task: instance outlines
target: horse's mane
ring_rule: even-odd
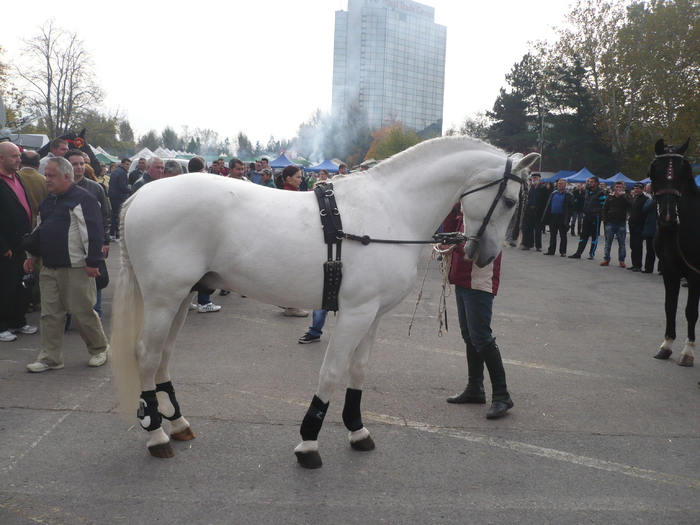
[[[478,150],[490,152],[500,155],[506,155],[504,151],[479,139],[467,136],[461,135],[459,136],[439,137],[422,142],[402,152],[396,154],[381,162],[373,168],[365,172],[358,172],[342,176],[336,175],[333,180],[341,178],[360,178],[369,173],[381,175],[385,171],[399,172],[405,167],[413,165],[419,162],[425,161],[425,151],[430,150],[432,156],[447,155],[458,151],[471,150]]]

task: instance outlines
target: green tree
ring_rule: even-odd
[[[491,123],[484,112],[476,112],[471,116],[467,116],[458,126],[452,125],[445,133],[446,136],[461,135],[465,135],[482,140],[486,140],[488,137],[488,133]]]
[[[365,160],[371,159],[382,160],[407,149],[419,143],[420,139],[415,131],[405,129],[400,121],[394,121],[384,126],[379,130],[372,134],[373,141],[366,155]]]
[[[147,148],[152,151],[156,150],[156,149],[162,145],[161,138],[156,130],[152,129],[142,136],[140,138],[138,142],[138,149]]]
[[[236,138],[236,145],[237,155],[241,157],[249,157],[253,156],[253,150],[254,148],[252,144],[245,133],[240,130]]]
[[[180,147],[180,139],[174,129],[167,125],[163,130],[161,134],[161,138],[162,146],[167,149],[176,150]]]

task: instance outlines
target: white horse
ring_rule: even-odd
[[[181,441],[195,437],[175,398],[168,366],[179,331],[185,321],[193,287],[228,289],[269,304],[314,309],[321,309],[324,278],[323,264],[328,258],[315,193],[280,191],[216,175],[190,174],[149,183],[125,203],[121,216],[121,268],[114,297],[111,348],[113,366],[122,409],[127,415],[137,413],[142,427],[149,432],[148,450],[156,457],[171,457],[174,452],[168,435],[161,429],[162,416],[171,421],[170,437]],[[380,239],[429,240],[455,203],[460,201],[465,214],[466,253],[481,268],[499,254],[522,186],[528,182],[529,167],[538,159],[537,154],[507,156],[502,150],[468,137],[450,137],[429,140],[397,155],[370,170],[334,180],[334,188],[344,232]],[[313,469],[321,466],[317,438],[332,394],[346,369],[349,375],[343,417],[353,449],[372,450],[375,444],[361,421],[360,403],[366,367],[381,317],[399,304],[410,291],[416,278],[420,246],[409,244],[364,244],[346,239],[342,244],[343,277],[338,299],[339,312],[320,372],[319,386],[301,426],[302,441],[294,450],[300,464]],[[278,270],[281,262],[297,269],[293,280],[282,277]],[[191,209],[208,209],[206,216],[192,216]],[[268,234],[259,236],[261,225]]]

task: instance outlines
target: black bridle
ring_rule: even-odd
[[[373,243],[398,244],[432,244],[436,243],[445,244],[458,244],[466,241],[473,240],[477,241],[481,239],[495,209],[505,190],[509,180],[515,181],[522,185],[524,182],[522,178],[511,174],[512,164],[511,158],[507,158],[505,170],[502,178],[461,194],[459,198],[460,200],[464,197],[496,185],[500,184],[497,194],[487,214],[484,218],[481,226],[476,236],[468,237],[462,234],[457,233],[435,234],[431,240],[421,241],[401,240],[374,239],[366,235],[360,236],[346,233],[341,230],[338,231],[341,239],[346,239],[361,242],[364,246]]]
[[[674,188],[667,187],[662,189],[656,190],[654,187],[654,198],[657,204],[657,216],[659,216],[659,222],[662,223],[659,208],[660,204],[658,197],[668,196],[676,199],[673,205],[674,209],[675,221],[677,224],[679,221],[677,210],[677,201],[680,197],[680,191]],[[666,153],[655,156],[654,164],[660,159],[666,158],[670,159],[666,171],[665,178],[670,184],[676,177],[673,159],[677,158],[681,159],[681,168],[687,160],[683,154],[673,153]]]

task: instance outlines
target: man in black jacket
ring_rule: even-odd
[[[606,198],[606,194],[599,186],[599,178],[594,176],[586,180],[587,187],[584,198],[584,217],[580,237],[578,243],[577,251],[568,258],[580,259],[586,247],[589,236],[591,239],[591,245],[588,260],[594,259],[598,241],[602,209]]]
[[[556,251],[557,233],[560,238],[560,247],[559,252],[561,257],[565,257],[567,250],[567,235],[569,222],[573,213],[574,205],[574,197],[570,192],[566,191],[566,181],[560,178],[557,182],[557,189],[550,195],[546,205],[542,223],[550,226],[550,241],[548,250],[543,255],[554,255]]]
[[[128,180],[128,172],[131,162],[129,158],[123,158],[119,167],[113,171],[110,177],[108,197],[109,196],[112,212],[112,217],[110,231],[110,236],[111,240],[117,240],[119,237],[119,218],[121,207],[131,194],[131,189]]]
[[[542,219],[549,194],[546,188],[540,185],[541,178],[538,172],[531,175],[532,183],[527,197],[525,201],[525,208],[522,223],[522,250],[528,250],[534,246],[539,253],[542,247]]]
[[[99,274],[98,266],[103,257],[104,233],[99,202],[90,193],[79,187],[73,181],[74,176],[71,164],[65,158],[53,158],[47,162],[45,170],[49,195],[39,205],[41,230],[40,242],[43,265],[40,275],[40,285],[42,300],[41,325],[41,350],[36,362],[26,366],[30,372],[63,369],[62,344],[66,312],[70,312],[91,356],[89,366],[102,366],[107,360],[108,342],[97,314],[93,309],[96,299],[96,288],[94,280]],[[24,270],[29,273],[34,270],[34,259],[30,258],[24,261]]]
[[[16,336],[13,332],[28,334],[35,333],[38,328],[27,325],[25,316],[30,298],[29,292],[21,285],[24,274],[23,267],[25,252],[19,248],[23,237],[31,228],[31,208],[26,190],[17,172],[20,166],[20,149],[10,142],[1,142],[0,147],[0,341],[7,342],[15,340]]]

